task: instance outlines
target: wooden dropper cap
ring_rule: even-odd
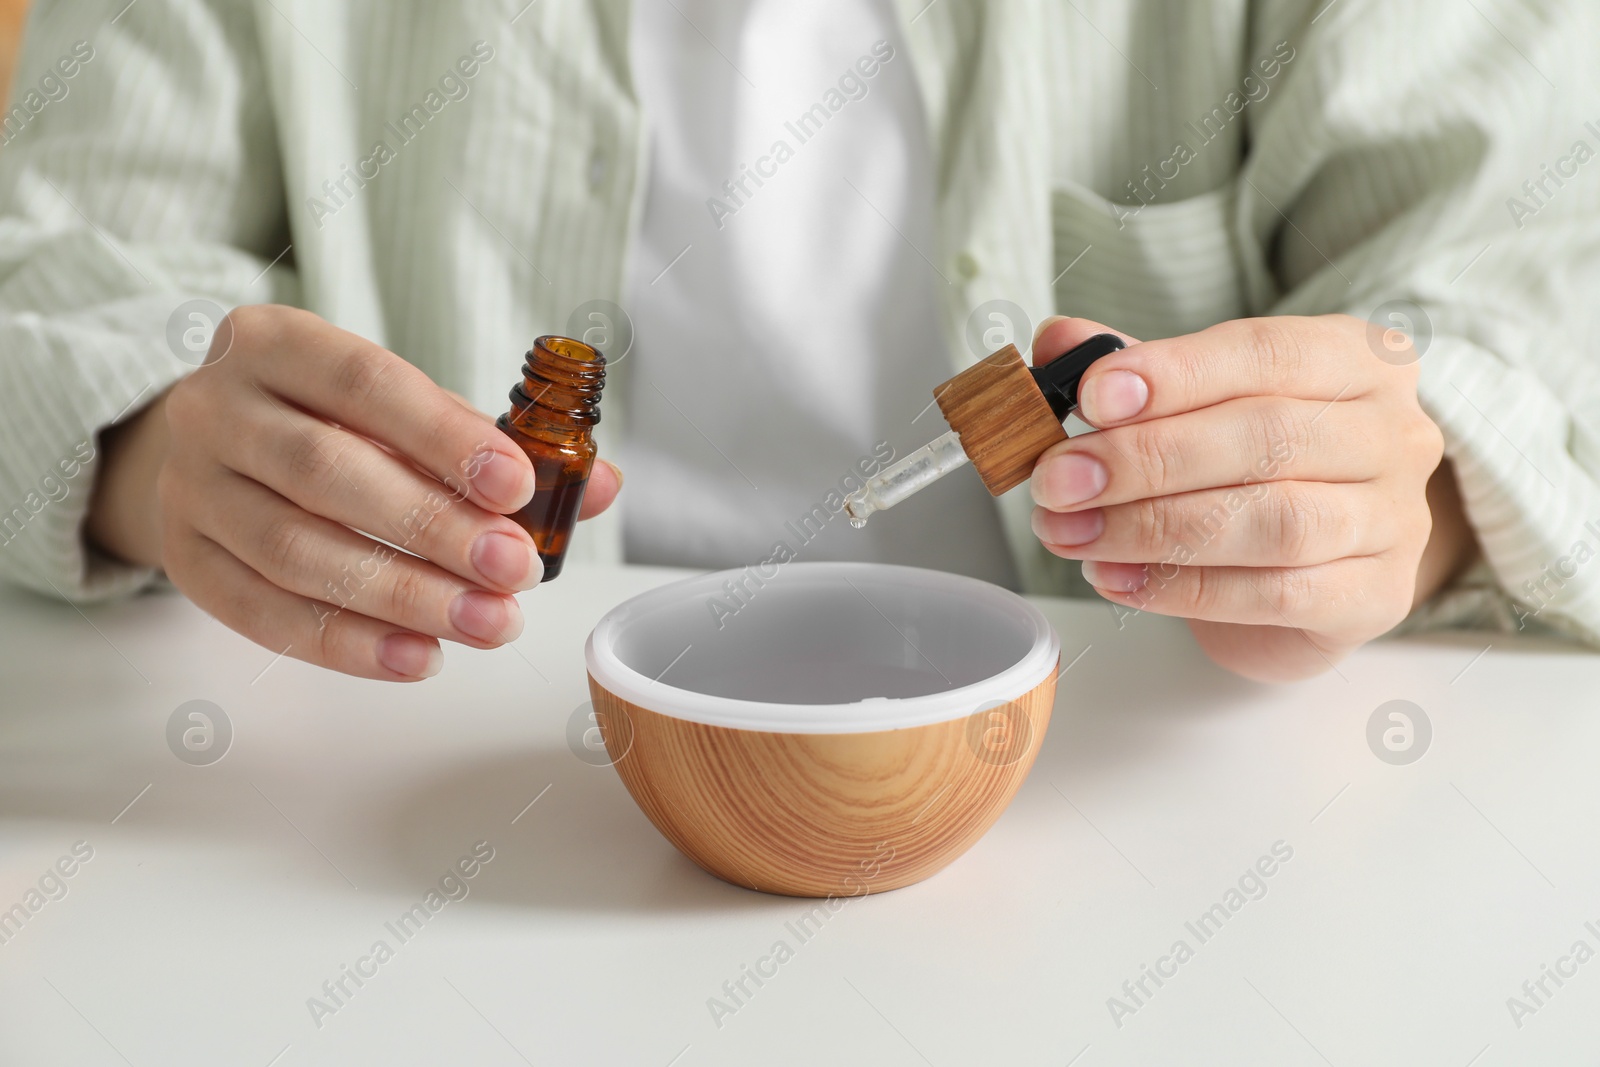
[[[1006,346],[934,388],[934,397],[947,423],[960,436],[962,447],[991,495],[998,496],[1028,479],[1039,456],[1048,448],[1068,438],[1061,423],[1076,405],[1078,384],[1089,365],[1102,356],[1125,347],[1121,339],[1111,334],[1099,334],[1050,362],[1030,369],[1014,345]]]

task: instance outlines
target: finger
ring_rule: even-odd
[[[508,592],[533,588],[544,573],[531,537],[510,518],[484,509],[357,434],[332,426],[270,395],[233,413],[214,412],[210,417],[229,420],[232,431],[214,433],[221,464],[269,488],[307,512],[361,530],[424,557],[467,581]]]
[[[286,591],[324,602],[338,611],[352,610],[417,632],[481,648],[493,648],[515,638],[523,628],[520,610],[512,597],[471,587],[428,561],[374,541],[338,523],[306,512],[271,490],[233,472],[224,471],[204,486],[209,505],[187,510],[197,531],[222,547],[259,574]]]
[[[462,406],[481,421],[487,422],[492,425],[494,421],[494,417],[478,409],[463,395],[453,390],[444,389],[445,394]]]
[[[1229,321],[1189,335],[1137,344],[1099,359],[1084,376],[1079,393],[1079,416],[1099,429],[1140,418],[1146,420],[1194,410],[1239,397],[1272,395],[1311,400],[1355,399],[1367,395],[1377,384],[1379,372],[1416,375],[1415,367],[1394,367],[1374,358],[1347,359],[1344,354],[1357,345],[1365,357],[1368,347],[1364,325],[1349,316],[1334,315],[1309,318],[1283,316]]]
[[[1388,459],[1370,447],[1351,447],[1348,442],[1367,443],[1372,437],[1359,405],[1249,396],[1166,418],[1137,422],[1077,436],[1048,448],[1035,466],[1031,486],[1035,503],[1058,511],[1103,506],[1144,498],[1289,478],[1325,482],[1357,482],[1380,476]]]
[[[1362,556],[1309,567],[1273,568],[1181,566],[1173,564],[1131,564],[1090,561],[1083,563],[1083,575],[1103,598],[1131,609],[1185,618],[1254,625],[1286,626],[1325,632],[1383,632],[1404,616],[1410,605],[1411,589],[1392,562],[1383,556]]]
[[[511,439],[452,398],[421,371],[398,356],[354,334],[331,326],[311,313],[286,313],[281,309],[242,308],[230,313],[237,342],[248,339],[252,347],[272,354],[252,363],[260,387],[305,409],[380,442],[416,462],[442,483],[465,491],[479,506],[504,513],[516,510],[530,499],[535,486],[531,463]]]
[[[1334,484],[1281,481],[1240,488],[1206,490],[1063,514],[1037,507],[1033,515],[1033,531],[1052,553],[1067,558],[1134,564],[1158,564],[1164,561],[1198,566],[1304,567],[1383,551],[1400,541],[1395,509],[1386,505],[1374,487],[1362,483]]]
[[[591,472],[579,512],[579,520],[586,520],[608,509],[620,492],[623,482],[623,474],[618,466],[598,458]]]
[[[418,681],[438,673],[443,661],[438,641],[352,611],[334,612],[326,605],[279,588],[211,540],[191,530],[168,543],[166,570],[175,583],[203,610],[247,638],[279,654],[355,676],[388,681]]]
[[[1049,362],[1096,335],[1110,333],[1121,338],[1128,345],[1139,343],[1128,335],[1092,320],[1053,314],[1045,318],[1036,329],[1032,345],[1033,363],[1037,365]]]

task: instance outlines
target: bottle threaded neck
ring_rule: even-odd
[[[538,337],[526,355],[522,380],[510,392],[513,423],[530,418],[564,427],[585,427],[594,425],[600,420],[599,403],[605,380],[605,357],[598,350],[580,341],[552,335]]]

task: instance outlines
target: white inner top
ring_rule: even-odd
[[[652,590],[613,609],[598,624],[585,650],[590,672],[607,691],[650,710],[707,724],[768,731],[842,733],[902,728],[967,716],[995,703],[1015,699],[1044,680],[1056,668],[1060,641],[1039,610],[1019,595],[973,579],[930,570],[869,564],[795,562],[760,573],[753,568],[702,575]]]
[[[832,492],[860,486],[859,464],[883,441],[901,457],[948,429],[931,401],[933,387],[954,373],[938,324],[933,219],[934,168],[910,56],[885,0],[641,0],[633,6],[632,62],[651,144],[647,188],[624,301],[636,329],[632,350],[613,370],[627,430],[616,457],[629,476],[621,506],[628,561],[715,569],[769,559],[780,540],[805,560],[870,560],[950,570],[1014,588],[1018,585],[995,505],[975,475],[955,475],[857,531],[840,512],[814,511]]]

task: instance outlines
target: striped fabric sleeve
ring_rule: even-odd
[[[99,463],[99,431],[139,410],[204,358],[206,326],[218,309],[267,300],[294,302],[297,287],[288,240],[273,118],[248,5],[181,0],[127,5],[39,0],[31,15],[0,146],[0,577],[50,595],[85,600],[124,594],[152,580],[154,572],[124,565],[85,548],[81,533]]]
[[[1417,615],[1410,625],[1466,624],[1555,630],[1600,644],[1600,308],[1600,99],[1590,84],[1598,17],[1588,0],[1398,4],[1349,0],[1335,5],[1266,4],[1256,30],[1262,41],[1291,35],[1301,53],[1252,129],[1253,147],[1240,184],[1237,219],[1256,305],[1280,314],[1343,312],[1411,332],[1421,353],[1420,401],[1441,429],[1486,564]],[[1374,330],[1373,358],[1396,358]]]

